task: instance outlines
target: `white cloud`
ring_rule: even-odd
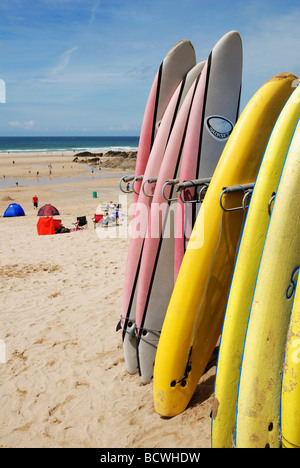
[[[68,66],[70,62],[71,58],[71,56],[78,48],[78,46],[72,47],[74,48],[69,49],[63,53],[61,55],[56,66],[51,70],[51,75],[55,75],[60,73],[65,70]]]
[[[100,0],[97,0],[93,6],[91,10],[91,19],[90,17],[89,25],[91,25],[94,21],[96,17],[97,11],[100,5]]]
[[[0,103],[6,103],[6,85],[4,80],[0,79]]]
[[[112,125],[108,127],[109,132],[110,131],[119,132],[125,131],[124,132],[132,131],[136,131],[140,130],[140,127],[136,125],[131,125],[131,126],[126,124],[123,124],[119,125]]]
[[[293,73],[299,77],[300,50],[297,46],[299,39],[300,8],[296,9],[292,12],[270,13],[268,17],[263,14],[259,14],[260,10],[258,6],[257,11],[253,11],[251,16],[249,11],[249,23],[242,32],[244,62],[243,69],[242,104],[242,108],[262,85],[276,74],[284,72]]]
[[[17,121],[13,121],[9,122],[9,125],[14,128],[19,128],[27,130],[30,130],[34,128],[35,126],[35,121],[33,120],[29,120],[31,121],[21,122]]]

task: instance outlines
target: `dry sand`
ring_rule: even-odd
[[[202,379],[189,406],[184,413],[170,419],[161,418],[153,409],[152,384],[142,385],[138,375],[128,375],[124,361],[120,333],[115,331],[120,314],[128,238],[99,238],[93,225],[92,218],[100,202],[112,200],[118,204],[120,193],[118,186],[119,171],[103,172],[94,176],[83,166],[72,163],[72,155],[63,155],[59,159],[49,156],[11,155],[0,155],[0,177],[14,177],[20,185],[0,189],[0,228],[1,246],[0,269],[1,318],[0,343],[5,349],[0,366],[0,447],[81,447],[116,448],[210,448],[210,418],[215,368],[211,368]],[[61,214],[60,218],[66,227],[72,227],[78,216],[87,215],[88,228],[82,231],[50,236],[38,236],[36,226],[38,218],[31,199],[36,194],[39,198],[39,207],[48,202],[57,207]],[[2,215],[10,202],[20,203],[26,213],[25,217],[3,218]],[[49,177],[48,162],[53,166],[52,184],[27,186],[38,170],[42,181]],[[65,177],[63,184],[54,184],[54,177]],[[92,198],[95,190],[99,198]]]

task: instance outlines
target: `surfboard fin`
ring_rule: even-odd
[[[120,320],[117,324],[116,328],[116,332],[118,332],[121,328],[122,330],[122,324],[121,326],[122,321]]]

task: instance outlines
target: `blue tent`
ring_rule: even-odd
[[[4,213],[3,217],[12,217],[21,216],[25,216],[25,213],[23,209],[20,205],[15,203],[11,203],[8,207]]]

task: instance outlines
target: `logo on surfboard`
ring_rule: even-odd
[[[230,135],[233,129],[233,124],[227,119],[221,116],[210,116],[206,118],[206,126],[211,135],[218,140],[226,140]]]

